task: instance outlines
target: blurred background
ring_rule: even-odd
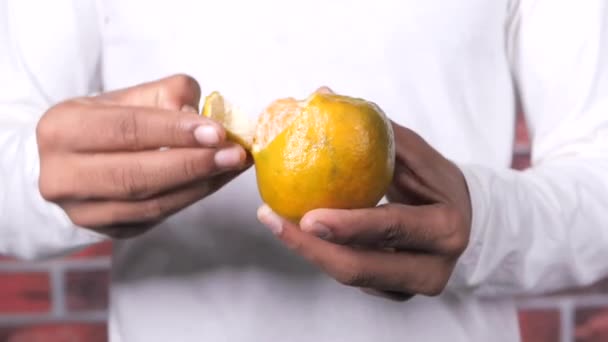
[[[27,263],[0,256],[0,342],[107,342],[106,311],[108,304],[108,292],[111,244],[100,244],[61,259],[36,263]],[[542,297],[518,300],[522,338],[524,342],[608,342],[608,279],[587,288],[570,290]],[[512,168],[524,169],[529,166],[530,146],[524,119],[518,118]]]

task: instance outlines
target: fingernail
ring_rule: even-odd
[[[231,147],[225,148],[217,151],[214,157],[214,160],[217,167],[223,169],[229,169],[236,168],[242,165],[243,161],[243,156],[242,149],[236,145]]]
[[[283,227],[282,219],[278,215],[273,212],[271,208],[266,205],[263,205],[258,209],[257,214],[258,219],[271,230],[272,233],[276,235],[281,234]]]
[[[182,112],[186,112],[197,113],[198,115],[198,110],[194,107],[190,105],[186,104],[187,105],[183,105],[181,109]]]
[[[323,224],[319,222],[314,222],[312,225],[308,226],[308,228],[303,230],[316,236],[321,239],[327,240],[331,239],[332,236],[331,231],[328,227]]]
[[[215,127],[208,125],[201,125],[194,130],[194,135],[196,140],[202,145],[211,146],[215,146],[220,142],[220,138],[218,133]]]
[[[324,94],[334,94],[334,93],[330,88],[326,86],[322,86],[316,90],[317,93]]]

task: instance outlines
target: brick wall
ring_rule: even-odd
[[[106,310],[108,303],[109,260],[110,244],[101,244],[64,259],[40,263],[24,263],[0,256],[0,342],[107,342],[106,325]],[[567,291],[549,296],[519,301],[521,330],[524,342],[608,342],[608,280],[584,289]],[[513,165],[517,169],[523,169],[529,166],[529,144],[524,122],[519,119]]]
[[[524,342],[608,342],[608,279],[586,288],[564,291],[544,297],[521,300],[519,304],[520,309],[519,318],[521,326],[521,331]],[[520,116],[517,126],[517,136],[512,168],[519,169],[526,169],[529,165],[529,140],[525,124]]]
[[[81,252],[62,259],[32,263],[23,262],[0,256],[0,342],[107,342],[106,323],[106,310],[108,303],[108,289],[111,245],[106,243],[93,246]]]

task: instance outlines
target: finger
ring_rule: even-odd
[[[150,199],[139,201],[92,201],[63,203],[62,206],[74,224],[81,227],[90,228],[114,237],[129,237],[133,234],[125,231],[135,226],[134,232],[140,231],[185,208],[203,198],[210,195],[243,171],[234,171],[216,176],[206,181],[198,182],[158,196]]]
[[[418,173],[414,173],[410,167],[403,162],[398,160],[395,164],[395,168],[390,190],[392,192],[390,195],[394,196],[396,191],[404,196],[417,203],[426,204],[441,202],[445,200],[445,199],[441,191],[446,189],[444,188],[437,187],[436,184],[430,184],[431,181],[437,183],[436,179],[428,177],[431,174],[427,171],[421,170],[421,167],[418,167]]]
[[[163,147],[183,147],[216,146],[224,142],[226,137],[225,131],[221,125],[204,117],[183,112],[172,112],[165,110],[140,107],[108,106],[99,106],[76,103],[71,103],[63,106],[56,111],[53,127],[47,136],[42,132],[42,139],[48,138],[59,140],[49,142],[49,145],[77,152],[99,152],[156,149]],[[63,127],[60,134],[53,134],[57,127]]]
[[[145,83],[135,86],[106,93],[99,95],[97,99],[109,101],[124,106],[151,107],[177,111],[187,106],[187,107],[194,108],[197,112],[201,96],[201,89],[197,81],[191,76],[182,74],[178,74],[150,82]]]
[[[358,249],[332,243],[321,239],[302,231],[295,225],[279,217],[266,206],[262,206],[258,212],[258,219],[268,227],[287,246],[310,262],[315,264],[339,282],[350,286],[374,288],[382,290],[431,295],[437,295],[446,284],[449,273],[442,259],[429,254],[398,253]]]
[[[370,295],[389,299],[396,301],[406,301],[414,297],[412,296],[414,295],[410,294],[401,292],[388,291],[385,291],[368,288],[362,288],[361,290],[366,293]]]
[[[138,236],[143,234],[161,222],[159,221],[153,222],[135,223],[117,224],[112,226],[104,227],[91,227],[81,226],[92,230],[105,235],[109,236],[114,239],[126,239]]]
[[[440,206],[421,206],[417,207],[398,204],[390,204],[371,208],[352,210],[320,209],[309,212],[301,219],[300,226],[303,231],[311,233],[326,240],[341,244],[377,248],[389,248],[415,250],[437,250],[443,238],[443,223],[442,219],[443,213]]]
[[[66,161],[63,170],[52,183],[62,185],[51,194],[47,188],[46,196],[54,200],[77,199],[119,199],[126,200],[150,198],[156,195],[195,181],[203,180],[222,172],[241,169],[245,167],[246,153],[240,145],[230,144],[220,149],[210,148],[194,148],[172,149],[161,151],[148,151],[132,153],[124,153],[81,155],[77,155]]]
[[[435,203],[437,202],[436,197],[433,193],[430,193],[425,185],[420,183],[420,179],[414,175],[412,173],[402,162],[397,162],[395,165],[394,175],[386,194],[387,198],[390,202],[396,202],[411,205],[423,205]]]
[[[403,191],[399,189],[392,184],[387,190],[386,195],[388,202],[399,203],[409,205],[419,206],[420,205],[431,204],[410,192]]]
[[[417,133],[393,122],[393,128],[395,136],[396,158],[394,184],[400,191],[412,193],[426,203],[447,203],[452,201],[447,194],[459,193],[459,187],[462,182],[462,174],[455,165],[430,145]]]

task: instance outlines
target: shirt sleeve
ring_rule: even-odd
[[[44,200],[38,190],[39,160],[35,131],[38,120],[49,107],[62,100],[96,91],[99,86],[99,74],[100,40],[95,1],[71,1],[65,0],[51,1],[5,0],[0,3],[0,104],[0,254],[26,259],[43,258],[61,254],[105,239],[100,235],[73,225],[61,208]]]
[[[590,284],[608,275],[608,2],[604,0],[522,0],[514,2],[507,32],[507,48],[522,109],[525,114],[531,135],[532,149],[532,164],[530,169],[523,171],[493,169],[477,165],[460,165],[469,186],[473,211],[470,244],[458,263],[448,287],[485,296],[542,293]]]

